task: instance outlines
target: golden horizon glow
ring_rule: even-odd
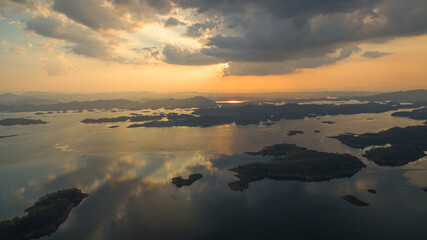
[[[309,91],[337,91],[344,90],[360,91],[364,90],[373,91],[389,91],[422,88],[427,88],[427,69],[424,64],[427,60],[427,34],[422,36],[398,38],[385,43],[360,44],[360,47],[366,51],[375,50],[392,53],[388,55],[371,59],[357,55],[336,63],[309,69],[301,69],[297,72],[285,75],[249,76],[222,76],[224,70],[232,67],[228,63],[200,66],[186,66],[161,63],[142,65],[135,65],[112,63],[104,63],[94,59],[84,58],[71,54],[67,54],[68,60],[74,64],[68,73],[57,75],[49,75],[37,63],[37,53],[30,48],[25,55],[16,55],[7,53],[0,57],[0,77],[1,92],[47,91],[68,92],[113,92],[136,91],[171,92],[193,91],[204,92],[234,92],[239,93],[250,92],[254,93],[288,91],[298,92]]]

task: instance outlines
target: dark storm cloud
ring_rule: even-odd
[[[341,49],[340,54],[336,57],[321,56],[317,57],[308,57],[300,58],[296,60],[289,60],[282,62],[229,62],[229,68],[224,69],[224,76],[233,75],[259,75],[257,76],[272,75],[287,74],[295,72],[299,69],[306,68],[313,68],[324,65],[332,64],[345,59],[349,57],[354,53],[360,51],[360,48],[356,46],[357,47],[349,47]]]
[[[272,73],[292,71],[286,67],[282,71],[278,71],[284,62],[298,61],[300,66],[315,66],[319,64],[309,64],[314,59],[320,59],[337,49],[356,44],[362,41],[385,41],[391,37],[417,35],[427,33],[427,1],[419,0],[400,1],[396,0],[332,0],[325,1],[309,0],[273,0],[267,1],[245,0],[212,1],[206,0],[177,0],[176,3],[183,8],[195,8],[200,15],[211,16],[217,15],[222,17],[223,27],[218,35],[210,38],[199,53],[228,61],[243,63],[260,63],[259,69],[263,71],[260,75],[269,74],[265,67],[267,62],[276,62],[270,66]],[[335,62],[340,59],[325,58],[323,62]],[[309,61],[306,65],[302,63],[302,59]],[[229,71],[234,72],[232,63]],[[251,72],[256,69],[250,66]]]
[[[387,55],[392,54],[390,53],[375,51],[369,51],[365,52],[362,56],[368,58],[377,58]]]
[[[76,54],[83,55],[89,57],[97,58],[105,60],[111,60],[115,59],[113,46],[123,40],[120,39],[107,39],[88,29],[75,24],[65,23],[53,17],[37,17],[26,22],[27,29],[43,36],[56,39],[64,40],[72,44],[69,49]]]
[[[181,25],[186,25],[185,23],[180,21],[177,18],[171,17],[169,18],[168,18],[164,24],[164,27],[169,28],[169,27],[173,27]]]
[[[421,0],[245,0],[73,0],[53,0],[52,10],[64,15],[69,19],[60,22],[55,14],[47,14],[52,17],[36,17],[28,21],[27,28],[43,36],[67,41],[72,52],[93,58],[106,59],[118,58],[113,54],[116,46],[121,39],[99,34],[112,29],[122,33],[131,32],[147,23],[158,22],[168,28],[180,25],[186,25],[188,29],[181,35],[193,38],[203,47],[197,50],[189,50],[173,44],[165,44],[161,50],[167,63],[186,65],[200,65],[229,62],[231,67],[226,70],[226,74],[250,75],[263,75],[289,73],[304,67],[308,68],[337,62],[351,55],[355,51],[348,48],[364,42],[385,41],[395,37],[412,36],[427,33],[427,0]],[[183,12],[182,9],[189,10],[186,14],[183,22],[169,15]],[[29,6],[31,1],[11,0],[5,2],[20,6],[26,1]],[[364,57],[379,57],[382,53],[365,53]],[[339,57],[327,57],[343,48]]]
[[[165,61],[168,63],[182,65],[206,65],[218,63],[223,62],[222,60],[214,57],[208,56],[199,52],[191,52],[190,50],[178,47],[178,46],[167,44],[164,48],[162,52],[165,57]]]
[[[191,25],[187,27],[186,33],[183,35],[190,37],[197,38],[203,35],[206,31],[214,29],[216,25],[212,22],[211,21],[207,21],[204,23],[196,23]]]
[[[27,2],[27,0],[12,0],[10,1],[22,4],[26,4]]]
[[[54,10],[64,14],[69,18],[72,19],[93,29],[128,29],[132,27],[119,16],[113,9],[102,6],[102,0],[75,0],[71,1],[67,0],[55,0],[55,1],[52,7]]]
[[[346,12],[358,10],[362,8],[369,7],[382,0],[325,0],[321,1],[315,0],[267,0],[269,1],[261,0],[173,0],[177,5],[186,8],[195,8],[199,13],[212,12],[220,12],[226,15],[243,12],[242,5],[249,4],[256,5],[256,8],[261,8],[277,16],[282,18],[304,15],[309,15],[342,12]]]
[[[172,3],[168,0],[110,0],[111,6],[106,6],[104,0],[75,0],[71,1],[67,0],[55,0],[52,9],[63,14],[77,22],[96,30],[107,29],[125,30],[130,31],[144,22],[156,20],[157,14],[168,14],[172,9]],[[128,15],[131,17],[123,17]]]

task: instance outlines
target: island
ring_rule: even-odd
[[[262,125],[269,127],[275,124],[274,122],[263,122]]]
[[[6,135],[4,136],[0,136],[0,140],[1,138],[5,138],[14,137],[18,135]]]
[[[367,191],[370,193],[376,194],[378,192],[374,189],[368,189]]]
[[[105,118],[93,119],[87,118],[81,121],[83,123],[87,123],[91,124],[96,123],[109,123],[124,122],[129,120],[130,118],[131,117],[123,116],[119,116],[121,117],[109,118]]]
[[[356,206],[364,207],[365,206],[369,206],[369,204],[360,200],[354,196],[352,195],[345,195],[347,196],[343,196],[343,199],[352,204]]]
[[[334,124],[337,122],[331,121],[323,121],[321,123],[330,124]]]
[[[427,107],[422,107],[424,108],[414,110],[412,111],[402,111],[393,113],[392,116],[399,117],[406,117],[417,120],[427,120]]]
[[[304,132],[300,130],[290,130],[292,131],[288,131],[287,135],[290,136],[294,136],[298,134],[304,134]]]
[[[17,240],[25,240],[35,238],[39,238],[53,233],[58,229],[61,224],[65,222],[69,214],[74,207],[78,206],[83,199],[90,195],[81,192],[81,190],[74,188],[72,188],[48,194],[37,200],[33,206],[25,210],[28,214],[22,217],[16,217],[11,220],[5,220],[0,222],[0,239]]]
[[[416,126],[411,126],[403,128],[396,127],[376,133],[367,133],[358,135],[356,134],[343,134],[333,137],[350,147],[362,149],[373,145],[373,148],[365,152],[364,156],[370,160],[374,161],[377,164],[383,166],[401,166],[411,162],[415,161],[424,156],[426,156],[425,151],[427,151],[427,125],[418,125]]]
[[[163,118],[165,116],[161,115],[134,115],[132,116],[123,116],[111,118],[106,118],[92,119],[88,118],[81,121],[83,123],[91,123],[89,124],[98,123],[109,123],[124,122],[128,121],[133,122],[150,121],[155,120],[159,120]]]
[[[0,125],[3,126],[8,126],[21,125],[25,125],[42,124],[47,124],[48,122],[43,121],[39,119],[35,119],[19,118],[8,118],[0,120]]]
[[[180,176],[172,178],[172,183],[176,185],[179,188],[183,186],[189,186],[193,184],[196,181],[202,178],[203,176],[202,174],[196,173],[197,174],[193,174],[189,175],[188,179],[184,179]]]
[[[235,191],[242,191],[248,188],[250,182],[261,180],[267,178],[277,180],[294,180],[310,182],[326,181],[337,178],[351,177],[366,166],[356,157],[349,154],[329,153],[312,150],[292,144],[276,144],[265,148],[258,152],[247,152],[247,154],[254,155],[271,156],[272,158],[267,162],[256,162],[240,165],[229,170],[238,173],[235,175],[240,181],[229,183],[229,187]]]

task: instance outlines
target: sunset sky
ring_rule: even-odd
[[[183,91],[220,92],[257,92],[345,90],[357,90],[388,91],[427,88],[427,1],[421,0],[194,0],[0,0],[0,92],[49,91],[74,92],[152,91],[163,92]]]

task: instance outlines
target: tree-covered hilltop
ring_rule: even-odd
[[[388,144],[392,146],[386,147],[377,147],[367,151],[364,156],[373,161],[379,165],[396,166],[400,166],[419,159],[425,155],[424,151],[427,151],[427,125],[421,125],[417,126],[411,126],[403,128],[396,127],[376,133],[367,133],[359,135],[351,134],[343,134],[335,137],[344,144],[356,148],[362,149],[371,146],[380,146]]]
[[[37,200],[33,206],[25,210],[28,214],[22,217],[16,217],[11,220],[5,220],[0,222],[0,239],[17,240],[25,240],[34,238],[38,238],[54,233],[59,227],[59,225],[65,222],[71,210],[78,205],[85,198],[89,195],[81,192],[81,190],[74,188],[72,188],[48,194]]]
[[[253,155],[263,155],[274,156],[269,162],[257,162],[244,164],[231,169],[230,170],[237,173],[236,175],[240,180],[229,184],[230,188],[235,191],[242,191],[248,187],[249,182],[260,180],[265,178],[276,179],[291,179],[303,181],[327,181],[335,178],[350,177],[352,176],[365,166],[358,158],[348,154],[328,153],[311,150],[291,144],[276,144],[278,145],[269,146],[258,152],[247,153]]]
[[[400,143],[398,144],[394,144],[389,147],[378,147],[367,151],[363,156],[364,156],[373,161],[379,165],[384,166],[401,166],[406,164],[409,162],[415,161],[427,155],[424,152],[427,148],[420,145],[422,144],[406,143]]]

